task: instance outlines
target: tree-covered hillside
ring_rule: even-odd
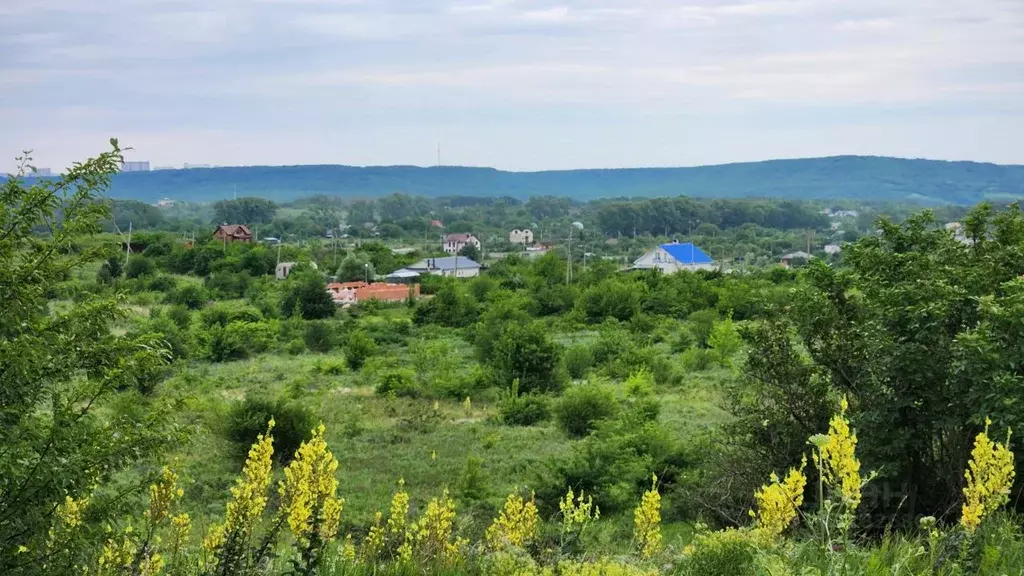
[[[578,200],[631,196],[770,197],[790,199],[821,199],[910,200],[925,203],[973,204],[987,198],[998,200],[1024,196],[1024,166],[875,157],[844,156],[827,158],[767,161],[687,168],[598,169],[533,172],[507,172],[490,168],[389,166],[361,167],[334,165],[304,166],[260,166],[125,173],[115,176],[109,195],[151,202],[167,197],[185,201],[211,201],[238,196],[257,196],[277,201],[287,201],[304,196],[323,194],[356,197],[376,197],[398,192],[430,196],[458,195],[527,197],[541,195],[568,196]]]

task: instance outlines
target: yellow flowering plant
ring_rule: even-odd
[[[225,574],[243,573],[251,566],[258,563],[261,556],[268,552],[273,533],[269,534],[257,551],[253,555],[252,542],[253,534],[266,508],[272,469],[273,439],[271,433],[275,421],[271,419],[265,434],[260,434],[250,449],[241,475],[230,490],[231,497],[226,506],[225,523],[212,525],[203,541],[203,548],[212,558],[217,572]]]
[[[661,497],[657,487],[657,477],[652,474],[652,485],[650,490],[645,491],[639,504],[634,511],[634,540],[641,556],[646,559],[655,555],[660,548],[662,538],[660,526],[661,522]]]
[[[1005,443],[992,442],[987,433],[992,421],[986,419],[985,430],[976,436],[969,463],[965,473],[966,485],[963,490],[965,501],[962,507],[961,524],[970,535],[975,532],[984,518],[997,510],[1008,501],[1014,478],[1014,454],[1008,449],[1011,433],[1008,428]]]
[[[454,524],[456,517],[455,505],[446,488],[440,498],[433,498],[427,505],[422,518],[411,524],[409,531],[413,536],[412,548],[414,556],[423,563],[436,565],[449,566],[461,559],[463,550],[468,542],[454,535]]]
[[[796,519],[800,507],[803,503],[803,496],[807,481],[803,471],[806,464],[806,458],[804,458],[799,469],[790,469],[784,479],[780,479],[775,473],[771,474],[769,483],[763,486],[755,492],[756,512],[752,510],[750,514],[755,520],[756,530],[761,532],[771,537],[779,536]]]
[[[338,467],[338,462],[329,449],[324,438],[325,427],[321,424],[313,432],[312,438],[301,444],[289,466],[284,471],[285,479],[279,483],[278,491],[281,499],[281,513],[296,541],[302,561],[301,573],[312,573],[325,547],[336,539],[345,500],[337,496],[338,482],[335,475]]]
[[[507,498],[502,510],[485,532],[485,540],[489,549],[497,551],[508,547],[525,548],[534,542],[537,537],[539,525],[538,511],[532,493],[529,501],[525,500],[514,491]]]
[[[578,543],[583,533],[590,524],[600,518],[600,508],[594,504],[592,496],[586,496],[582,489],[577,496],[570,486],[565,496],[559,502],[559,510],[561,518],[560,544],[564,553],[569,548]]]

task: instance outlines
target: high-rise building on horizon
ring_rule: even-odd
[[[37,167],[34,172],[35,177],[49,177],[53,176],[52,169],[50,168],[39,168]]]
[[[122,172],[137,172],[150,171],[150,161],[124,161],[122,168]]]

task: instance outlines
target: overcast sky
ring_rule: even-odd
[[[787,157],[864,154],[1024,163],[1024,0],[0,0],[0,170],[9,170],[20,149],[34,148],[37,165],[57,168],[102,150],[110,135],[135,148],[128,158],[160,164],[434,164],[439,140],[443,164],[484,165],[516,170],[583,167],[682,166]]]

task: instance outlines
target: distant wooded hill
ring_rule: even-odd
[[[769,197],[791,199],[854,199],[904,201],[939,204],[973,204],[987,198],[998,201],[1024,197],[1024,165],[1011,165],[855,156],[841,156],[811,159],[779,160],[686,168],[594,169],[529,172],[508,172],[490,168],[386,166],[358,167],[335,165],[230,167],[118,174],[114,181],[109,196],[153,202],[165,197],[181,201],[207,202],[237,196],[258,196],[284,203],[314,193],[350,197],[377,197],[397,192],[428,196],[508,196],[520,198],[538,195],[566,196],[579,200],[613,197],[643,197],[684,195],[704,197]]]

